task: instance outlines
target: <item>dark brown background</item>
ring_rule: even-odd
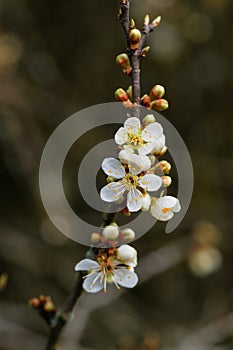
[[[192,203],[182,224],[171,236],[164,233],[164,224],[158,224],[145,236],[133,243],[139,252],[141,259],[161,247],[165,247],[165,262],[173,259],[166,247],[172,244],[174,249],[179,248],[180,240],[190,235],[195,225],[202,220],[210,221],[221,234],[222,240],[218,248],[223,258],[222,268],[206,278],[199,278],[191,273],[186,259],[160,274],[156,274],[137,288],[127,292],[116,300],[111,301],[111,290],[107,296],[108,304],[103,306],[104,296],[90,296],[82,301],[64,335],[62,349],[156,349],[156,333],[161,337],[162,349],[182,349],[181,342],[186,341],[185,350],[231,349],[233,344],[232,335],[232,257],[232,103],[231,99],[232,85],[232,37],[230,27],[232,20],[232,0],[134,0],[132,12],[138,24],[142,25],[143,15],[149,13],[154,17],[161,14],[164,20],[148,41],[152,48],[147,60],[143,62],[142,89],[145,93],[156,83],[165,85],[171,108],[163,113],[180,132],[189,149],[193,162],[195,178],[195,185]],[[117,20],[118,1],[80,1],[2,0],[0,4],[0,159],[1,165],[0,272],[8,272],[10,282],[0,295],[0,350],[43,349],[47,330],[41,319],[27,305],[27,300],[31,297],[42,293],[51,295],[57,304],[61,305],[72,285],[74,264],[85,255],[86,248],[63,237],[48,220],[40,199],[38,185],[38,168],[42,151],[48,137],[61,121],[80,109],[96,104],[112,101],[114,90],[120,86],[127,88],[128,80],[115,64],[115,56],[124,50],[125,44],[122,30]],[[64,180],[68,195],[76,210],[80,209],[87,218],[93,215],[86,207],[79,208],[81,199],[75,186],[76,166],[88,149],[107,129],[83,138],[74,148],[66,164],[67,170]],[[202,339],[198,332],[208,325],[215,327],[205,332]],[[151,263],[156,270],[161,263],[154,259]],[[192,342],[201,339],[201,344],[192,348]],[[140,274],[146,273],[146,268],[140,264]],[[222,328],[218,322],[221,318],[225,322]],[[188,337],[194,334],[197,340]]]

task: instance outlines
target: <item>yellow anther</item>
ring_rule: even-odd
[[[164,213],[166,213],[172,210],[172,208],[163,208],[162,211]]]

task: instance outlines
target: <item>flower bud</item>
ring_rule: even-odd
[[[156,158],[154,155],[149,155],[149,158],[151,162],[151,166],[153,166],[155,164]],[[152,173],[153,175],[153,172]]]
[[[151,89],[150,94],[151,101],[156,100],[154,99],[159,99],[163,97],[165,93],[165,88],[163,86],[159,85],[156,85]]]
[[[115,178],[111,176],[108,176],[106,179],[107,183],[110,183],[115,181]]]
[[[169,149],[165,146],[164,146],[161,151],[157,152],[154,152],[155,156],[159,157],[163,156],[167,151]]]
[[[121,88],[117,89],[115,92],[115,96],[116,100],[120,102],[127,101],[129,100],[127,93]]]
[[[127,69],[130,64],[129,58],[127,54],[125,53],[121,53],[123,54],[119,54],[116,58],[116,63],[123,69]]]
[[[128,228],[127,228],[123,230],[122,230],[121,234],[123,238],[124,241],[132,241],[135,237],[135,233],[132,229]]]
[[[141,38],[141,33],[138,29],[134,28],[135,29],[131,29],[129,35],[130,44],[130,48],[133,50],[136,50],[138,46],[138,44]]]
[[[127,207],[125,208],[120,212],[124,215],[124,216],[129,217],[132,215],[130,211],[129,211]]]
[[[169,176],[163,176],[161,177],[162,181],[162,186],[165,187],[169,187],[171,185],[172,181],[171,177]]]
[[[157,111],[161,111],[166,110],[169,106],[168,101],[164,99],[156,99],[158,100],[154,100],[151,104],[151,108]]]
[[[116,240],[119,235],[119,232],[118,227],[117,227],[114,225],[109,225],[105,227],[104,226],[103,232],[103,236],[104,236],[106,240],[112,240],[112,241]]]
[[[55,312],[55,306],[51,300],[49,300],[45,303],[44,308],[44,310],[47,312]]]
[[[150,96],[146,94],[141,98],[141,101],[142,105],[148,108],[151,108],[151,103]]]
[[[161,20],[161,16],[156,17],[152,22],[152,24],[155,28],[156,27],[160,24]]]
[[[144,25],[147,26],[149,25],[150,19],[149,15],[146,15],[144,19]]]
[[[131,18],[130,23],[130,29],[135,29],[136,27],[136,26],[135,22],[133,18]]]
[[[146,127],[147,126],[152,123],[156,122],[156,119],[154,115],[153,114],[150,114],[146,115],[143,119],[143,123]]]
[[[145,58],[147,54],[150,50],[150,46],[146,46],[148,47],[143,48],[141,52],[141,56],[144,58]]]
[[[100,234],[98,233],[92,233],[91,237],[91,241],[94,243],[98,243],[100,240]]]
[[[132,86],[130,85],[127,90],[126,92],[130,100],[132,100]]]
[[[128,245],[121,245],[117,250],[117,259],[121,262],[125,264],[131,265],[131,266],[135,267],[137,264],[137,254],[136,250],[132,247]]]
[[[143,199],[143,203],[141,209],[143,211],[148,211],[150,207],[151,203],[151,198],[149,194],[147,193],[141,198]]]
[[[169,173],[171,169],[171,164],[166,161],[167,160],[163,160],[159,162],[151,169],[156,173],[161,175],[164,174],[169,174]]]

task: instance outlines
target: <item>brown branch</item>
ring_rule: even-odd
[[[46,350],[56,350],[57,348],[57,344],[63,329],[69,319],[71,313],[77,301],[81,295],[83,290],[82,285],[83,281],[82,274],[78,273],[77,273],[75,278],[74,285],[73,289],[68,297],[66,302],[62,311],[56,313],[50,323],[50,329],[48,342],[46,348]]]

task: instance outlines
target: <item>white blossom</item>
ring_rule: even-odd
[[[107,283],[114,283],[117,288],[120,289],[120,286],[128,288],[134,288],[138,281],[138,278],[132,267],[125,263],[124,265],[114,257],[106,257],[104,256],[100,258],[99,257],[98,262],[94,260],[88,259],[81,260],[75,267],[75,271],[88,271],[87,275],[84,278],[83,286],[84,290],[90,293],[94,293],[98,292],[102,290],[107,291]]]
[[[117,250],[117,259],[121,262],[130,266],[135,267],[137,264],[137,252],[134,248],[130,246],[125,244],[125,245],[120,246]]]
[[[164,148],[165,142],[165,137],[163,133],[163,129],[161,125],[157,122],[152,123],[142,128],[141,124],[139,119],[135,117],[131,117],[126,120],[123,127],[118,130],[115,135],[115,141],[118,145],[126,147],[129,151],[131,148],[133,152],[136,151],[141,155],[146,155],[150,153],[154,150],[158,152]]]
[[[152,216],[161,221],[167,221],[171,219],[174,215],[174,213],[178,213],[181,209],[180,203],[178,199],[174,197],[170,196],[163,196],[165,197],[158,198],[151,206],[151,212]]]
[[[110,183],[102,188],[100,192],[101,199],[107,202],[113,202],[119,200],[127,190],[127,207],[130,212],[136,212],[140,210],[143,204],[143,196],[142,192],[155,191],[159,189],[162,185],[162,181],[160,177],[156,175],[152,174],[141,175],[142,171],[140,164],[135,165],[131,166],[130,163],[128,166],[129,170],[127,174],[125,168],[120,161],[114,158],[106,158],[102,164],[102,168],[106,174],[115,178],[120,180],[119,181]]]

